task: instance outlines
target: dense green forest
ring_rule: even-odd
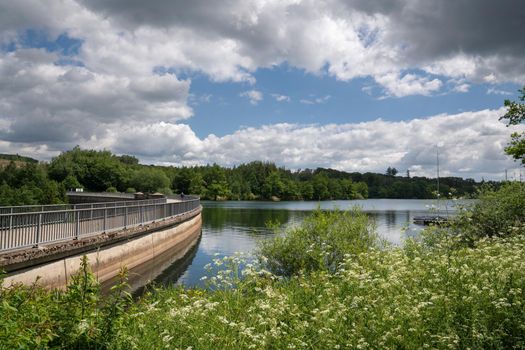
[[[125,155],[119,156],[107,151],[84,150],[77,147],[59,155],[50,162],[36,164],[32,162],[20,163],[10,162],[0,173],[0,205],[40,204],[59,203],[65,201],[65,190],[81,187],[88,191],[131,192],[150,192],[198,194],[204,199],[219,200],[223,199],[242,200],[312,200],[378,198],[436,198],[436,180],[423,177],[398,176],[395,168],[388,167],[385,174],[369,173],[353,173],[321,168],[292,171],[268,162],[256,161],[230,168],[226,168],[215,164],[211,165],[190,167],[173,167],[146,165],[141,165],[136,157]],[[473,180],[454,177],[440,178],[440,196],[469,196],[475,193],[476,189],[480,184]]]

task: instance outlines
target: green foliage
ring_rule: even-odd
[[[124,268],[119,275],[119,281],[112,287],[108,296],[102,297],[99,284],[90,270],[88,262],[85,256],[81,259],[81,267],[78,273],[72,277],[66,291],[48,291],[37,286],[38,280],[34,285],[27,287],[20,284],[2,288],[2,276],[0,276],[0,343],[0,349],[35,349],[51,348],[102,349],[109,348],[119,329],[123,327],[122,322],[124,312],[131,302],[131,296],[127,291],[129,287],[126,282],[127,278],[127,272]]]
[[[146,167],[142,167],[133,171],[130,178],[129,183],[130,186],[142,192],[155,192],[163,188],[168,188],[170,185],[170,181],[168,177],[162,170],[154,168]]]
[[[35,285],[29,287],[25,287],[21,285],[14,285],[7,288],[0,287],[0,349],[28,349],[45,348],[48,343],[56,337],[56,324],[52,316],[56,301],[53,295],[39,288]],[[3,281],[1,274],[0,276],[0,286]]]
[[[294,348],[328,349],[337,348],[416,349],[432,348],[441,349],[520,349],[525,347],[525,268],[525,235],[479,241],[471,248],[452,249],[432,249],[414,241],[408,241],[406,248],[372,249],[343,257],[336,272],[322,269],[282,279],[238,256],[215,259],[209,270],[219,270],[209,277],[209,290],[173,288],[155,290],[130,308],[123,321],[127,325],[115,336],[112,346],[117,349],[140,348],[256,349],[263,348],[281,349]]]
[[[49,166],[49,176],[54,180],[60,182],[64,181],[70,176],[76,178],[81,185],[87,189],[95,191],[104,191],[109,187],[114,187],[121,191],[125,190],[125,166],[118,157],[112,154],[108,151],[83,150],[76,146],[74,149],[64,152],[52,160]]]
[[[121,163],[128,165],[138,165],[139,163],[138,157],[137,159],[136,157],[129,155],[120,155],[122,156],[117,156]]]
[[[266,268],[277,275],[288,277],[303,272],[325,270],[334,273],[347,254],[359,254],[379,245],[379,240],[375,231],[374,224],[369,220],[368,216],[357,209],[349,211],[325,211],[317,210],[309,217],[304,220],[301,225],[290,229],[283,235],[279,235],[273,239],[261,241],[257,254],[261,260],[265,261]]]
[[[506,126],[522,124],[525,120],[525,103],[521,103],[525,100],[525,85],[522,90],[517,90],[522,94],[519,98],[520,102],[513,101],[509,100],[505,100],[504,104],[507,109],[506,114],[499,119],[506,119],[508,123]],[[511,134],[511,140],[509,144],[505,149],[505,152],[510,155],[516,160],[521,160],[522,164],[525,165],[525,133],[520,133],[516,132]]]
[[[152,349],[171,348],[219,349],[358,348],[401,349],[523,349],[525,345],[525,228],[515,223],[524,219],[524,185],[510,182],[497,191],[483,190],[478,203],[458,217],[484,233],[489,229],[512,228],[509,234],[479,235],[468,245],[461,244],[463,236],[452,231],[462,227],[454,226],[442,231],[435,229],[427,234],[442,234],[432,245],[408,239],[404,247],[381,246],[366,215],[356,210],[348,212],[316,212],[301,225],[288,230],[285,235],[262,243],[260,264],[246,259],[239,255],[217,259],[206,268],[211,272],[207,289],[184,289],[180,287],[157,289],[133,303],[127,292],[126,271],[121,271],[120,280],[107,298],[101,296],[99,287],[84,257],[79,273],[73,277],[66,291],[45,291],[35,286],[0,287],[0,348]],[[496,216],[489,212],[504,207]]]
[[[165,195],[172,195],[173,193],[173,192],[169,187],[166,187],[162,188],[158,188],[157,191]]]
[[[29,163],[17,167],[13,161],[7,167],[0,171],[0,205],[4,206],[21,205],[50,204],[63,203],[65,200],[65,188],[60,184],[48,178],[46,166],[42,164]]]
[[[73,190],[77,188],[82,188],[82,186],[75,176],[71,174],[70,174],[66,176],[66,177],[62,182],[62,183],[66,189],[71,190]]]
[[[508,182],[496,190],[490,187],[486,187],[482,188],[479,194],[478,199],[471,208],[465,208],[455,219],[452,226],[448,230],[460,235],[467,241],[471,243],[483,237],[506,236],[520,232],[525,226],[525,184],[518,182]]]
[[[386,175],[389,176],[396,176],[396,175],[398,172],[398,170],[394,167],[388,167],[386,171]]]

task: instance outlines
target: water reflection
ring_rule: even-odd
[[[205,208],[203,215],[203,223],[204,227],[212,232],[220,232],[226,228],[226,227],[237,228],[244,231],[251,232],[258,229],[264,229],[271,223],[283,224],[289,222],[294,213],[288,210],[270,209],[236,209],[217,207],[212,207],[210,208]]]
[[[198,236],[183,244],[183,249],[179,246],[175,246],[156,256],[152,259],[145,262],[133,268],[128,271],[128,282],[130,291],[135,295],[141,295],[145,285],[149,284],[153,281],[156,284],[167,285],[176,281],[184,274],[187,269],[192,263],[195,256],[198,250],[200,240],[202,236]],[[111,287],[118,282],[118,276],[101,283],[101,289],[103,294],[109,293]]]
[[[379,235],[393,244],[401,244],[406,237],[415,235],[422,228],[412,223],[413,217],[427,213],[429,207],[436,206],[435,201],[427,200],[381,200],[374,200],[307,202],[204,202],[202,234],[202,238],[194,255],[190,260],[185,262],[179,267],[169,268],[180,272],[171,274],[166,273],[156,281],[160,283],[176,283],[188,286],[202,286],[201,277],[205,275],[204,266],[209,263],[219,254],[220,256],[231,255],[237,252],[243,252],[249,254],[255,249],[258,241],[272,237],[273,232],[267,228],[267,223],[277,223],[282,226],[299,224],[309,213],[319,207],[324,210],[341,209],[349,209],[357,205],[375,221]],[[450,203],[439,203],[439,205],[453,213]]]

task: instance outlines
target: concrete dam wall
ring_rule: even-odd
[[[68,283],[72,275],[79,271],[82,256],[86,255],[93,272],[101,283],[110,281],[117,276],[121,268],[125,266],[130,270],[155,261],[157,257],[168,254],[175,257],[181,257],[197,243],[200,237],[202,220],[201,215],[201,206],[197,208],[177,216],[134,227],[95,235],[76,240],[54,243],[36,248],[32,248],[11,252],[0,256],[0,269],[4,269],[8,273],[3,282],[4,287],[16,283],[22,283],[28,285],[35,283],[50,289],[57,288],[63,289]],[[143,282],[151,276],[140,278]]]

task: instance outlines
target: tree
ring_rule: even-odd
[[[313,199],[320,200],[324,200],[329,198],[330,194],[328,188],[329,179],[325,173],[317,173],[313,178],[312,183],[314,192],[313,195]]]
[[[269,199],[273,196],[280,198],[284,190],[284,185],[282,181],[278,172],[273,170],[265,180],[262,189],[262,194],[264,198]]]
[[[49,165],[49,177],[58,182],[62,182],[69,176],[74,176],[86,189],[96,191],[104,191],[109,187],[114,187],[121,191],[125,190],[124,183],[124,179],[126,172],[125,165],[115,156],[108,151],[82,150],[78,146],[70,150],[62,153],[53,159]]]
[[[128,165],[137,165],[139,164],[139,160],[135,156],[127,155],[122,155],[117,157],[120,161],[122,163]]]
[[[508,119],[507,126],[514,125],[519,125],[525,121],[525,104],[520,102],[512,101],[508,99],[503,102],[508,111],[500,119]],[[505,149],[505,152],[516,160],[521,160],[522,165],[525,165],[525,132],[519,133],[515,132],[511,134],[511,140],[509,144]],[[525,101],[525,85],[522,90],[517,90],[522,94],[519,98],[520,101]]]
[[[204,194],[205,190],[205,183],[202,176],[199,172],[194,172],[191,178],[189,189],[187,193],[192,194],[200,195]]]
[[[146,167],[144,168],[140,168],[134,171],[131,176],[130,182],[128,187],[132,187],[142,192],[151,192],[160,191],[161,189],[165,189],[169,187],[170,181],[166,174],[162,170],[153,168]]]
[[[396,168],[388,167],[386,173],[386,175],[391,176],[395,176],[398,172],[398,170]]]

